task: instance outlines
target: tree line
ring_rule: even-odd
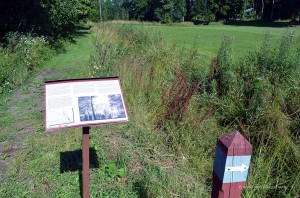
[[[9,32],[29,32],[55,39],[68,38],[76,29],[77,25],[80,20],[126,20],[157,21],[163,23],[190,21],[212,21],[246,19],[271,20],[282,19],[290,19],[299,21],[300,9],[300,0],[21,0],[0,1],[0,38],[2,38]]]
[[[192,21],[197,20],[212,21],[246,19],[270,20],[283,19],[288,19],[299,20],[300,8],[300,0],[101,0],[103,17],[104,20],[123,19],[149,21],[158,21],[167,23],[169,22]]]

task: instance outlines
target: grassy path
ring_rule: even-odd
[[[45,81],[64,79],[90,77],[85,67],[89,60],[92,45],[90,34],[86,33],[76,38],[76,44],[68,44],[65,52],[54,57],[49,61],[45,63],[45,67],[23,85],[0,99],[0,148],[0,197],[70,197],[74,198],[81,197],[82,191],[82,181],[81,168],[82,164],[81,149],[82,133],[81,128],[74,128],[45,133],[44,124],[44,90],[43,85]],[[125,175],[134,175],[140,168],[140,155],[133,142],[135,137],[128,134],[135,128],[129,124],[93,127],[90,134],[90,151],[91,155],[90,168],[90,197],[138,197],[134,189],[139,188],[134,186]],[[130,168],[130,172],[125,170],[125,162]]]
[[[44,92],[43,85],[45,81],[50,80],[73,78],[82,78],[87,77],[85,66],[89,59],[90,51],[92,44],[90,40],[90,35],[88,31],[81,31],[79,36],[75,39],[76,43],[71,44],[67,44],[65,53],[60,54],[45,63],[45,67],[33,77],[28,80],[27,83],[12,92],[2,97],[0,101],[0,112],[2,116],[0,118],[0,197],[63,197],[59,195],[67,197],[78,197],[78,172],[74,176],[69,182],[63,177],[59,177],[60,173],[58,168],[60,161],[60,151],[66,151],[80,149],[80,132],[76,129],[49,133],[45,132],[43,124],[44,120],[44,100]],[[76,196],[68,195],[68,192],[75,192],[69,189],[66,193],[64,188],[70,187],[73,182],[76,187]],[[67,187],[62,186],[65,183]],[[60,182],[53,182],[58,180]]]
[[[90,35],[88,31],[81,31],[81,35],[76,39],[75,40],[76,43],[70,44],[66,46],[66,52],[58,55],[46,63],[46,68],[54,70],[59,70],[58,74],[50,77],[46,77],[47,79],[48,80],[74,78],[82,78],[87,76],[86,69],[85,71],[85,66],[87,63],[90,57],[90,52],[92,45]]]

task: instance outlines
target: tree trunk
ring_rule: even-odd
[[[246,4],[247,0],[244,0],[243,10],[243,14],[242,18],[244,21],[245,18],[246,6],[247,2]]]
[[[102,0],[99,0],[99,9],[100,21],[102,24],[102,6],[101,6],[102,4]]]
[[[205,0],[204,3],[205,12],[207,9],[207,0]]]
[[[96,118],[95,113],[93,105],[93,100],[94,96],[91,96],[90,102],[91,100],[91,106],[93,119],[94,121]]]
[[[261,0],[262,5],[261,10],[261,17],[263,20],[264,7],[264,0]]]
[[[274,0],[272,2],[272,7],[270,19],[272,20],[273,19],[274,9],[274,2],[275,4]]]

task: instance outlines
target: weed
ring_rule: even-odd
[[[158,109],[163,110],[162,115],[157,115],[158,120],[157,125],[160,129],[161,128],[164,122],[172,120],[177,125],[178,125],[185,115],[189,105],[189,103],[192,97],[198,89],[200,82],[201,81],[197,80],[190,85],[189,86],[187,78],[185,74],[182,70],[177,70],[175,79],[171,87],[163,92],[161,105]]]
[[[125,176],[126,172],[125,173],[125,168],[117,168],[116,164],[114,163],[110,163],[104,166],[105,173],[106,173],[108,178],[113,179],[117,177],[122,178]]]

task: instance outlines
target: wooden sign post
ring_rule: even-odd
[[[90,127],[83,127],[82,139],[82,169],[83,187],[83,198],[89,198],[89,131]]]
[[[228,134],[219,137],[217,142],[214,165],[213,176],[213,187],[211,195],[212,198],[239,198],[246,183],[252,152],[252,146],[237,130]]]

